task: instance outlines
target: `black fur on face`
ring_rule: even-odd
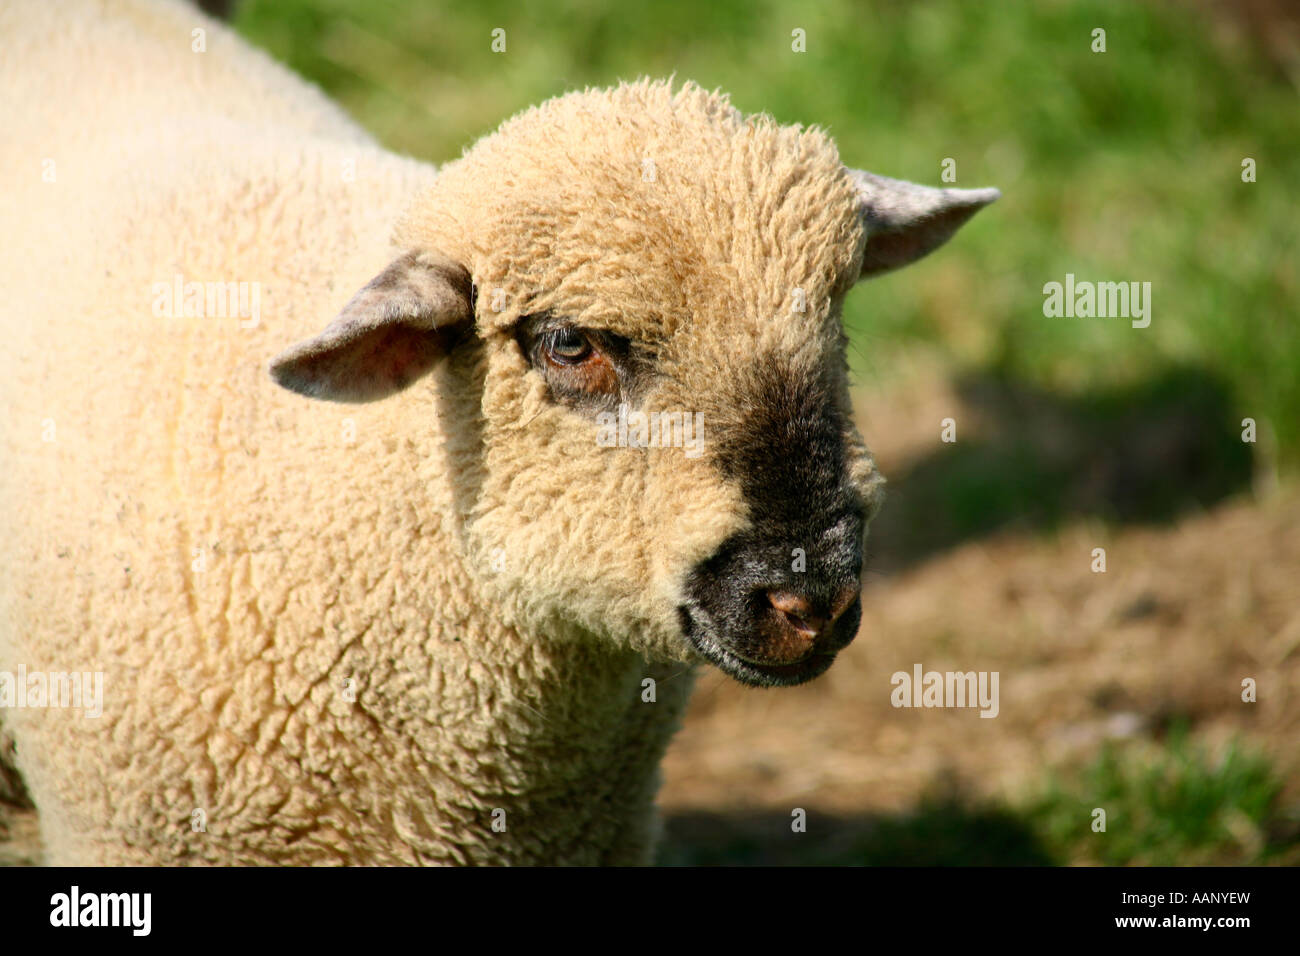
[[[860,494],[848,483],[846,444],[847,416],[827,375],[798,372],[776,358],[761,363],[742,393],[734,420],[712,436],[716,462],[726,479],[738,483],[750,512],[750,527],[732,537],[689,574],[679,615],[685,635],[704,657],[741,682],[763,686],[794,684],[811,679],[828,669],[836,653],[853,639],[861,619],[859,592],[867,508]],[[773,594],[793,594],[817,618],[830,621],[796,658],[782,643],[790,631],[787,616],[774,609]]]

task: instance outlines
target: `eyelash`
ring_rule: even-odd
[[[543,355],[550,361],[562,366],[570,366],[580,364],[591,356],[599,354],[592,344],[590,338],[578,330],[570,327],[548,330],[542,334],[539,341]],[[570,336],[579,346],[579,355],[560,355],[561,342]],[[566,346],[573,342],[565,342]]]

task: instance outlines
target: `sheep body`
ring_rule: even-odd
[[[391,256],[390,231],[403,205],[434,177],[431,167],[387,154],[318,94],[211,22],[179,4],[6,4],[4,102],[13,105],[0,163],[17,188],[0,199],[7,236],[22,255],[4,256],[0,502],[0,671],[104,672],[104,715],[90,720],[75,709],[1,710],[39,813],[50,863],[228,863],[633,862],[648,854],[654,767],[685,699],[689,676],[666,683],[653,708],[640,701],[640,680],[658,672],[632,651],[528,641],[487,614],[440,517],[451,507],[430,393],[406,403],[325,409],[273,387],[264,366],[285,343],[309,334]],[[154,316],[157,285],[191,281],[260,282],[262,318]],[[190,51],[193,28],[207,29],[207,53]],[[78,64],[67,72],[31,68],[34,60]],[[505,810],[506,833],[492,830],[492,809]],[[55,160],[55,182],[41,181],[44,157]]]
[[[13,108],[1,154],[0,228],[21,253],[0,261],[0,457],[0,704],[6,672],[103,674],[103,709],[5,706],[0,744],[12,737],[52,863],[635,863],[651,859],[657,770],[702,658],[752,685],[795,684],[822,672],[857,630],[863,536],[882,482],[850,419],[840,307],[855,281],[926,255],[996,192],[929,189],[845,169],[826,134],[739,114],[722,95],[650,81],[566,95],[524,112],[442,170],[388,153],[313,90],[187,6],[160,0],[22,2],[0,9],[0,97]],[[592,410],[624,404],[704,421],[704,454],[602,446]],[[600,344],[608,378],[586,379],[541,347],[560,328]]]

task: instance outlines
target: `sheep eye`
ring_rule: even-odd
[[[543,342],[544,354],[554,364],[567,366],[579,364],[592,355],[593,351],[591,344],[582,334],[571,328],[563,328],[547,333]]]
[[[582,329],[567,325],[556,325],[546,328],[554,320],[547,316],[525,316],[516,332],[520,347],[531,363],[545,378],[554,397],[562,401],[571,401],[595,398],[603,401],[620,393],[620,380],[627,352],[627,341],[607,332]]]

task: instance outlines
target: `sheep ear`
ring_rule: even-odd
[[[408,253],[398,258],[357,293],[321,334],[292,346],[273,361],[269,371],[278,385],[309,397],[341,402],[369,402],[398,392],[429,371],[473,319],[473,293],[470,275],[461,266],[431,254]]]
[[[867,242],[859,278],[868,278],[908,264],[923,257],[943,244],[980,209],[998,199],[1001,194],[997,189],[939,189],[885,177],[865,171],[850,169],[849,173],[857,187],[861,211],[867,231]]]

